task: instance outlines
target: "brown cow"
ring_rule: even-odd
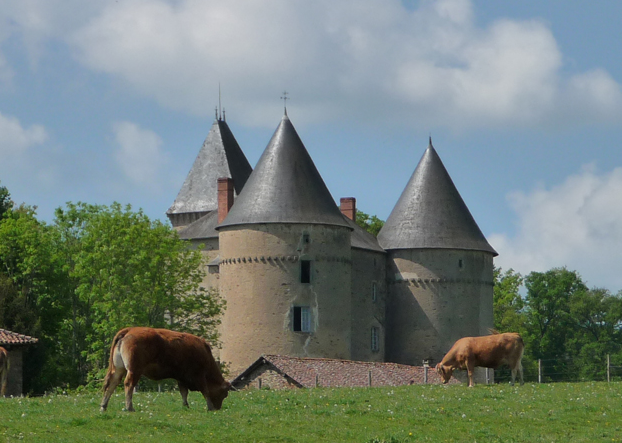
[[[514,384],[517,371],[519,372],[521,385],[523,385],[523,371],[521,361],[524,349],[524,343],[520,335],[516,333],[506,333],[500,334],[496,333],[492,335],[479,337],[466,337],[458,340],[444,357],[441,362],[436,365],[436,370],[442,378],[444,384],[448,383],[455,369],[466,369],[468,373],[469,388],[473,386],[473,373],[475,367],[497,368],[502,365],[507,364],[511,370],[511,384]]]
[[[6,349],[0,346],[0,395],[1,397],[5,396],[7,387],[9,367],[9,360],[8,353]]]
[[[189,390],[201,392],[206,400],[209,410],[219,410],[231,387],[230,383],[225,381],[207,342],[201,338],[190,334],[163,329],[156,329],[144,327],[134,327],[120,330],[115,336],[111,347],[109,368],[104,381],[104,395],[100,410],[105,411],[111,396],[125,374],[125,402],[127,411],[134,411],[132,400],[133,391],[142,375],[154,380],[170,378],[177,380],[184,406],[188,407],[187,395]]]

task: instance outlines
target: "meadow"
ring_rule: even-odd
[[[505,385],[467,387],[434,385],[366,388],[324,388],[283,391],[257,390],[232,392],[220,411],[208,412],[201,394],[193,392],[189,396],[190,409],[183,408],[178,392],[137,392],[134,397],[135,413],[123,412],[123,395],[120,388],[112,398],[107,412],[99,413],[100,391],[84,391],[30,398],[0,398],[0,442],[119,442],[367,442],[371,443],[390,442],[589,442],[622,441],[622,383],[573,383],[527,384],[521,387]]]

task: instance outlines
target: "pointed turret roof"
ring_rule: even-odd
[[[236,194],[240,193],[252,171],[251,167],[226,122],[221,119],[216,119],[187,177],[172,206],[168,209],[167,214],[213,211],[217,209],[217,182],[218,178],[228,177],[233,179]]]
[[[245,186],[243,192],[239,195],[226,218],[217,228],[234,225],[262,223],[306,223],[335,225],[349,227],[341,213],[287,115],[285,114]]]
[[[497,252],[489,244],[476,223],[445,168],[430,139],[429,145],[392,212],[378,235],[378,240],[383,249],[406,249],[433,248],[475,250],[489,252],[496,256]]]

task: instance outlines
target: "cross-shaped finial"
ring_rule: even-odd
[[[281,98],[284,102],[284,107],[285,115],[287,115],[286,102],[289,99],[288,94],[289,94],[286,90],[285,92],[284,90],[283,95]]]

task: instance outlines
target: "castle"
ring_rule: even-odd
[[[484,335],[493,327],[493,257],[497,255],[483,235],[458,192],[431,142],[377,238],[355,224],[356,199],[343,197],[338,208],[286,112],[253,171],[226,122],[218,115],[185,181],[167,215],[180,237],[196,245],[203,244],[208,270],[203,286],[217,288],[226,305],[220,330],[222,345],[219,357],[236,375],[264,354],[415,364],[439,362],[458,337]]]

